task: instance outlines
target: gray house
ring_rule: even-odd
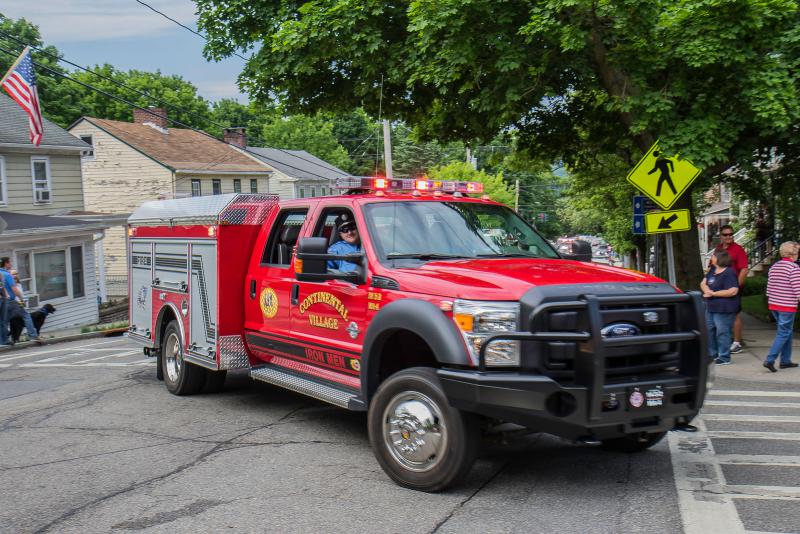
[[[263,161],[275,170],[275,175],[273,179],[282,186],[278,189],[282,198],[303,198],[339,194],[333,188],[336,179],[350,176],[348,173],[315,156],[303,150],[284,150],[272,148],[246,147],[249,152]]]
[[[81,169],[81,154],[91,147],[47,119],[43,120],[44,134],[41,145],[36,147],[29,140],[28,117],[20,107],[4,93],[0,93],[0,257],[10,256],[14,268],[18,270],[30,309],[49,302],[57,308],[57,313],[48,318],[43,331],[95,323],[98,319],[95,249],[103,238],[105,225],[61,216],[84,209]]]

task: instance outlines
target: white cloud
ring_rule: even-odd
[[[239,90],[236,80],[228,79],[223,80],[197,80],[193,81],[194,85],[198,88],[198,92],[208,99],[214,101],[220,100],[224,98],[232,98],[242,103],[246,103],[247,99]]]
[[[106,39],[155,35],[178,27],[174,23],[133,0],[128,1],[114,0],[42,0],[36,3],[29,0],[3,0],[0,10],[4,15],[13,19],[24,18],[38,27],[45,43],[57,43],[95,41]],[[151,6],[187,26],[194,28],[196,20],[194,3],[188,0],[146,0]]]

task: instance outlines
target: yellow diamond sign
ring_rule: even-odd
[[[689,230],[691,227],[691,221],[690,214],[688,209],[682,209],[678,210],[649,212],[645,214],[645,227],[648,234],[675,232]]]
[[[627,180],[639,189],[663,209],[669,209],[683,194],[698,176],[702,172],[689,161],[675,156],[668,159],[659,149],[657,140],[645,155],[628,175]]]

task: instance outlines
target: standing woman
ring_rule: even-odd
[[[800,267],[795,262],[798,257],[798,244],[794,242],[784,242],[780,247],[781,260],[775,263],[769,270],[767,288],[768,306],[776,321],[777,325],[776,337],[763,364],[768,369],[772,372],[777,371],[774,365],[776,359],[780,354],[780,369],[798,367],[798,363],[791,363],[793,325],[800,293]]]
[[[731,363],[730,350],[733,334],[733,326],[739,307],[739,285],[737,275],[730,266],[731,258],[727,251],[720,249],[716,249],[711,258],[711,267],[705,277],[701,282],[700,287],[706,300],[706,320],[709,333],[709,347],[710,355],[716,364],[727,365]]]

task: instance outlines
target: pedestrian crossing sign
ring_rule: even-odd
[[[647,212],[644,217],[645,221],[646,233],[651,234],[662,233],[666,233],[691,230],[691,219],[689,209],[679,209],[679,210]]]
[[[661,209],[668,210],[680,198],[699,175],[701,171],[686,159],[680,159],[678,155],[668,159],[659,149],[657,140],[644,156],[627,176],[627,180],[655,202]]]

